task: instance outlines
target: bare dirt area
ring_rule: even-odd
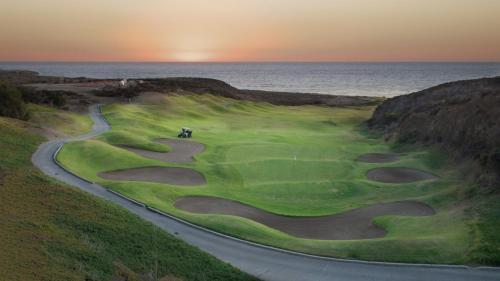
[[[427,172],[415,169],[410,168],[396,167],[382,167],[369,170],[366,174],[367,178],[371,180],[386,183],[406,183],[425,180],[431,180],[438,179],[438,177],[434,175]]]
[[[137,181],[163,183],[174,185],[193,186],[206,184],[205,177],[200,173],[192,169],[176,167],[143,167],[141,168],[137,168],[121,170],[99,173],[98,176],[108,180],[131,181]]]
[[[355,209],[334,215],[313,217],[295,217],[278,215],[235,201],[221,198],[197,196],[188,196],[177,199],[174,205],[178,209],[194,213],[209,214],[217,214],[237,216],[246,218],[255,221],[293,236],[302,238],[326,240],[352,240],[378,238],[386,236],[386,231],[372,223],[373,218],[379,216],[391,215],[406,216],[427,216],[435,214],[434,210],[430,206],[423,203],[412,201],[406,201],[378,204]]]
[[[395,154],[385,153],[366,153],[368,154],[364,154],[357,158],[357,161],[361,162],[372,163],[388,163],[395,162],[399,160],[399,156]]]
[[[165,153],[146,150],[124,146],[121,146],[122,148],[140,155],[144,157],[158,160],[167,162],[178,163],[186,163],[193,162],[194,160],[193,156],[204,151],[205,147],[203,144],[197,142],[180,139],[159,139],[155,141],[158,143],[165,144],[170,146],[172,150],[169,152]]]

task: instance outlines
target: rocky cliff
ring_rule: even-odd
[[[486,183],[499,183],[500,173],[500,77],[496,77],[447,83],[418,92],[389,99],[384,102],[377,108],[368,124],[371,128],[383,130],[386,138],[408,143],[421,143],[437,145],[460,156],[473,159],[485,170],[476,176]]]

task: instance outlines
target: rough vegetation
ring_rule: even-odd
[[[465,168],[460,169],[464,179],[464,185],[469,186],[458,198],[460,203],[466,210],[467,218],[474,242],[468,253],[476,263],[500,265],[500,200],[500,77],[496,77],[447,83],[418,92],[390,99],[378,106],[368,123],[370,127],[383,132],[386,140],[395,141],[398,147],[433,146],[448,152],[448,155],[454,155],[456,162],[467,163]]]
[[[7,83],[0,81],[0,116],[4,116],[14,118],[25,120],[29,118],[29,114],[21,92],[15,87]]]
[[[74,99],[78,94],[66,91],[56,91],[40,90],[30,87],[19,86],[10,82],[0,81],[0,116],[8,117],[28,121],[33,132],[43,135],[48,138],[53,138],[89,130],[92,125],[91,121],[85,109],[80,112],[71,112],[66,105],[68,100],[74,104]],[[81,103],[77,101],[79,107],[81,107]],[[76,107],[72,106],[73,110]]]
[[[67,98],[76,96],[76,94],[71,92],[65,91],[58,91],[38,90],[32,87],[21,87],[20,89],[22,93],[22,97],[24,101],[28,103],[41,104],[59,108],[61,108],[65,106],[67,102]]]
[[[481,168],[475,170],[474,177],[481,187],[488,187],[490,191],[499,192],[500,176],[500,77],[453,82],[444,84],[412,94],[400,96],[387,100],[377,108],[372,117],[368,122],[370,127],[383,130],[385,135],[386,139],[394,139],[403,143],[422,143],[428,145],[437,145],[460,157],[471,159],[477,163]]]
[[[166,78],[162,79],[145,79],[143,83],[138,85],[138,90],[143,91],[174,92],[185,91],[193,93],[202,94],[208,93],[225,97],[241,100],[258,101],[267,102],[277,105],[288,105],[292,106],[307,105],[345,106],[351,106],[374,105],[380,102],[383,99],[372,97],[346,96],[327,95],[304,93],[274,92],[268,91],[246,90],[238,89],[220,80],[204,78]]]
[[[36,83],[73,83],[90,82],[98,80],[84,77],[71,78],[65,77],[47,76],[43,76],[38,73],[34,71],[24,70],[0,70],[0,80],[17,85]]]
[[[99,281],[104,280],[133,280],[142,281],[165,280],[253,280],[255,279],[177,239],[123,209],[84,193],[60,184],[41,174],[30,162],[31,155],[43,139],[29,131],[31,124],[14,119],[0,118],[0,279],[9,281],[40,280],[62,281],[73,280]]]
[[[28,107],[30,114],[29,125],[33,126],[32,131],[42,135],[50,139],[57,137],[67,136],[79,134],[79,133],[89,131],[92,127],[93,124],[89,116],[86,112],[81,113],[64,110],[60,110],[51,106],[34,104],[29,103]]]
[[[384,99],[373,97],[343,96],[303,93],[274,92],[238,89],[222,81],[214,79],[200,78],[172,77],[174,78],[134,79],[130,80],[134,86],[123,88],[106,86],[95,92],[96,95],[104,97],[117,97],[129,99],[134,97],[144,92],[149,92],[153,91],[157,92],[166,93],[175,92],[179,94],[204,94],[208,93],[240,100],[260,101],[267,102],[278,105],[290,105],[294,106],[305,105],[349,106],[376,105]],[[38,73],[30,71],[0,71],[0,78],[17,85],[40,83],[51,84],[72,83],[93,82],[97,83],[107,81],[112,81],[117,82],[117,79],[105,79],[75,78],[44,76],[37,75]]]
[[[29,107],[26,105],[29,103],[45,105],[53,107],[61,108],[66,105],[66,98],[77,95],[75,93],[63,91],[54,91],[38,90],[32,87],[23,87],[6,80],[0,80],[0,116],[4,116],[19,119],[26,120],[30,117]]]

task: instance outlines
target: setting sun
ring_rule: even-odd
[[[167,60],[173,61],[186,62],[202,62],[207,61],[213,58],[209,53],[201,51],[180,51],[172,53],[172,55],[167,57]]]
[[[483,0],[473,1],[462,0],[418,1],[380,0],[376,1],[348,0],[316,0],[306,1],[296,0],[256,1],[234,0],[204,1],[196,0],[179,1],[167,0],[153,0],[146,3],[134,0],[124,0],[113,6],[114,1],[102,1],[92,0],[68,6],[65,0],[50,0],[46,1],[28,0],[24,1],[6,1],[0,11],[0,30],[2,46],[0,50],[0,60],[50,60],[65,61],[72,60],[113,61],[401,61],[500,60],[500,34],[497,29],[500,24],[500,1]]]

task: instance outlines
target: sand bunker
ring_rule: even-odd
[[[382,167],[380,168],[376,168],[368,171],[366,175],[368,179],[381,182],[388,183],[406,183],[425,180],[437,179],[438,177],[432,174],[419,170],[410,168],[394,167]]]
[[[121,146],[122,148],[140,155],[144,157],[158,160],[167,162],[178,163],[186,163],[194,161],[193,156],[204,151],[205,147],[203,144],[192,141],[185,140],[179,139],[157,139],[156,142],[169,145],[172,149],[170,152],[166,153],[157,152],[135,148],[125,146]]]
[[[253,220],[262,224],[289,234],[296,237],[312,239],[333,240],[347,240],[376,238],[385,236],[386,231],[372,223],[373,217],[388,215],[413,216],[427,216],[435,213],[431,207],[423,203],[411,201],[406,201],[372,205],[367,207],[360,208],[334,215],[314,217],[295,217],[278,215],[235,201],[220,198],[195,196],[180,197],[174,204],[176,208],[193,213],[214,214],[220,214],[238,216]]]
[[[175,185],[186,185],[190,186],[197,185],[202,185],[206,183],[204,176],[200,173],[194,170],[186,168],[170,167],[144,167],[142,168],[137,168],[100,173],[99,176],[105,179],[125,181],[138,181],[164,183]]]
[[[371,163],[388,163],[398,161],[399,159],[398,155],[394,154],[386,153],[370,153],[362,155],[356,159],[358,160],[356,161]]]

